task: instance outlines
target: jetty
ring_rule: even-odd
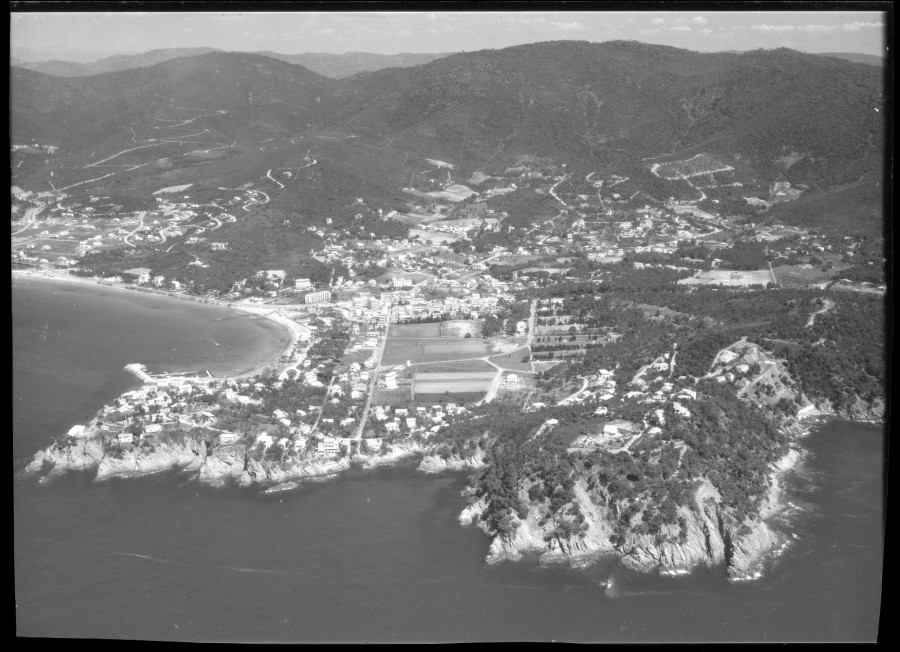
[[[124,369],[138,377],[143,383],[151,383],[155,382],[154,378],[147,373],[145,365],[138,363],[130,363],[125,365]]]

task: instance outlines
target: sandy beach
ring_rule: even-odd
[[[265,319],[286,331],[288,335],[285,345],[272,357],[258,360],[252,367],[228,375],[233,378],[242,378],[255,376],[275,362],[282,356],[291,352],[304,330],[302,326],[278,313],[277,309],[262,307],[238,305],[209,298],[194,297],[178,293],[162,290],[111,283],[94,278],[77,277],[63,272],[12,269],[12,279],[42,280],[71,283],[98,288],[118,290],[135,294],[141,293],[163,298],[175,299],[223,308],[252,317]]]

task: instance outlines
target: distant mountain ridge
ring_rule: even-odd
[[[363,72],[372,72],[388,68],[405,68],[421,65],[449,56],[454,53],[402,53],[389,55],[363,52],[351,52],[339,54],[317,53],[286,54],[270,51],[255,51],[250,54],[258,54],[305,67],[323,76],[335,79],[345,78]],[[115,55],[103,58],[91,63],[81,63],[56,59],[36,62],[12,58],[11,65],[62,77],[81,77],[154,65],[171,59],[225,51],[218,48],[201,47],[197,48],[176,48],[158,49],[131,55]],[[873,66],[884,67],[884,57],[857,53],[829,52],[815,54]],[[743,54],[743,51],[729,50],[719,54]]]
[[[29,62],[14,60],[13,65],[51,75],[63,77],[79,77],[151,66],[177,58],[195,56],[212,52],[222,52],[215,48],[200,47],[202,48],[176,48],[158,49],[132,55],[115,55],[101,59],[92,63],[79,63],[68,61],[53,60],[41,62]]]
[[[34,160],[14,175],[22,188],[44,183],[55,169],[54,185],[61,188],[103,172],[122,187],[157,184],[184,168],[195,180],[263,176],[278,162],[266,143],[288,142],[281,151],[286,167],[304,165],[306,154],[318,164],[299,173],[273,204],[313,212],[325,199],[362,189],[357,196],[375,197],[381,188],[396,191],[427,168],[426,159],[450,162],[456,179],[467,179],[476,171],[498,175],[524,157],[542,157],[581,171],[622,175],[658,202],[671,198],[670,188],[650,173],[648,160],[685,159],[704,152],[759,185],[783,178],[819,193],[864,179],[874,183],[881,177],[884,151],[883,76],[878,68],[781,48],[743,53],[705,53],[628,41],[601,43],[557,41],[450,55],[409,68],[393,67],[334,80],[301,66],[259,54],[216,52],[168,60],[151,66],[68,80],[13,66],[10,76],[11,142],[59,146],[53,159]],[[131,174],[87,166],[116,155],[115,164],[142,164]]]
[[[819,56],[827,56],[845,60],[856,63],[860,63],[873,66],[881,67],[885,66],[884,57],[876,55],[871,55],[856,53],[834,52],[829,52],[827,53],[819,53]]]
[[[341,54],[317,53],[308,53],[293,55],[264,51],[255,53],[303,66],[319,74],[329,78],[338,79],[351,76],[361,72],[369,72],[389,68],[405,68],[421,65],[448,56],[448,53],[404,53],[388,55],[360,52],[353,52]]]
[[[285,54],[268,51],[260,51],[248,54],[257,54],[304,67],[326,77],[336,79],[351,76],[360,72],[367,72],[388,68],[417,66],[447,56],[445,53],[403,53],[391,55],[357,52],[339,54],[319,53]],[[221,49],[204,47],[200,48],[174,48],[153,50],[139,54],[110,56],[91,63],[80,63],[69,61],[54,60],[35,62],[11,59],[11,65],[61,77],[80,77],[146,67],[177,58],[194,56],[215,52],[225,52]]]

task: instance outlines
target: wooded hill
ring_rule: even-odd
[[[24,187],[46,180],[50,169],[76,168],[159,132],[159,126],[180,118],[176,107],[196,107],[214,114],[197,121],[200,142],[235,142],[229,158],[249,156],[248,143],[302,135],[346,140],[333,144],[335,164],[359,166],[344,147],[383,151],[388,164],[364,165],[367,181],[396,188],[407,154],[453,162],[457,178],[465,179],[473,170],[502,171],[523,154],[546,156],[573,169],[611,173],[628,168],[649,167],[645,157],[665,161],[706,151],[764,184],[781,177],[819,193],[863,179],[881,181],[883,150],[883,73],[876,67],[783,49],[743,53],[702,53],[634,42],[597,43],[562,41],[451,55],[418,66],[365,72],[346,79],[329,79],[302,67],[257,54],[215,52],[174,59],[151,66],[67,80],[16,67],[11,68],[11,124],[13,143],[37,142],[61,147],[57,155],[15,182]],[[246,172],[265,174],[266,161],[256,160]],[[203,163],[215,175],[220,162]]]

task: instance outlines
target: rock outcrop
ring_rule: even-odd
[[[87,440],[76,440],[76,443],[69,445],[54,444],[45,450],[38,451],[31,462],[25,467],[25,473],[29,474],[44,473],[49,476],[55,476],[70,471],[86,471],[97,467],[104,456],[103,445],[95,439]]]
[[[107,450],[99,439],[92,438],[71,443],[55,443],[47,449],[38,452],[24,470],[25,475],[57,476],[68,471],[90,471],[96,469],[96,480],[101,481],[115,477],[134,477],[171,470],[194,472],[196,479],[205,484],[218,487],[231,483],[246,487],[254,484],[273,485],[328,476],[347,470],[352,462],[346,458],[335,459],[289,455],[280,461],[258,460],[248,456],[243,446],[224,446],[207,449],[206,442],[186,436],[182,441],[158,443],[151,448],[111,446]]]
[[[467,457],[463,457],[455,455],[445,459],[444,457],[436,454],[427,454],[422,460],[419,465],[418,470],[422,472],[431,474],[448,471],[475,470],[484,468],[486,464],[484,457],[484,452],[479,447],[474,455]]]
[[[512,533],[506,534],[491,531],[482,517],[487,508],[486,498],[480,497],[464,509],[459,518],[462,525],[476,524],[493,538],[487,558],[487,562],[516,561],[530,554],[542,563],[555,562],[584,563],[602,555],[615,554],[623,566],[636,571],[675,574],[689,571],[697,565],[724,565],[730,579],[755,578],[767,553],[779,545],[783,537],[770,529],[765,520],[779,509],[781,488],[779,476],[794,467],[801,458],[799,451],[793,449],[775,464],[770,477],[770,489],[759,518],[731,525],[727,509],[723,507],[718,491],[708,481],[701,484],[695,495],[693,506],[678,508],[685,526],[664,525],[658,535],[627,533],[618,546],[613,543],[614,519],[608,507],[597,505],[591,498],[583,478],[575,482],[573,502],[584,516],[585,530],[570,538],[559,538],[555,533],[557,523],[547,515],[543,503],[531,504],[526,518],[516,521]]]
[[[371,468],[395,464],[403,460],[420,454],[426,451],[428,447],[426,445],[410,441],[405,443],[396,443],[392,444],[389,450],[370,455],[356,455],[353,459],[362,463],[365,468]]]

